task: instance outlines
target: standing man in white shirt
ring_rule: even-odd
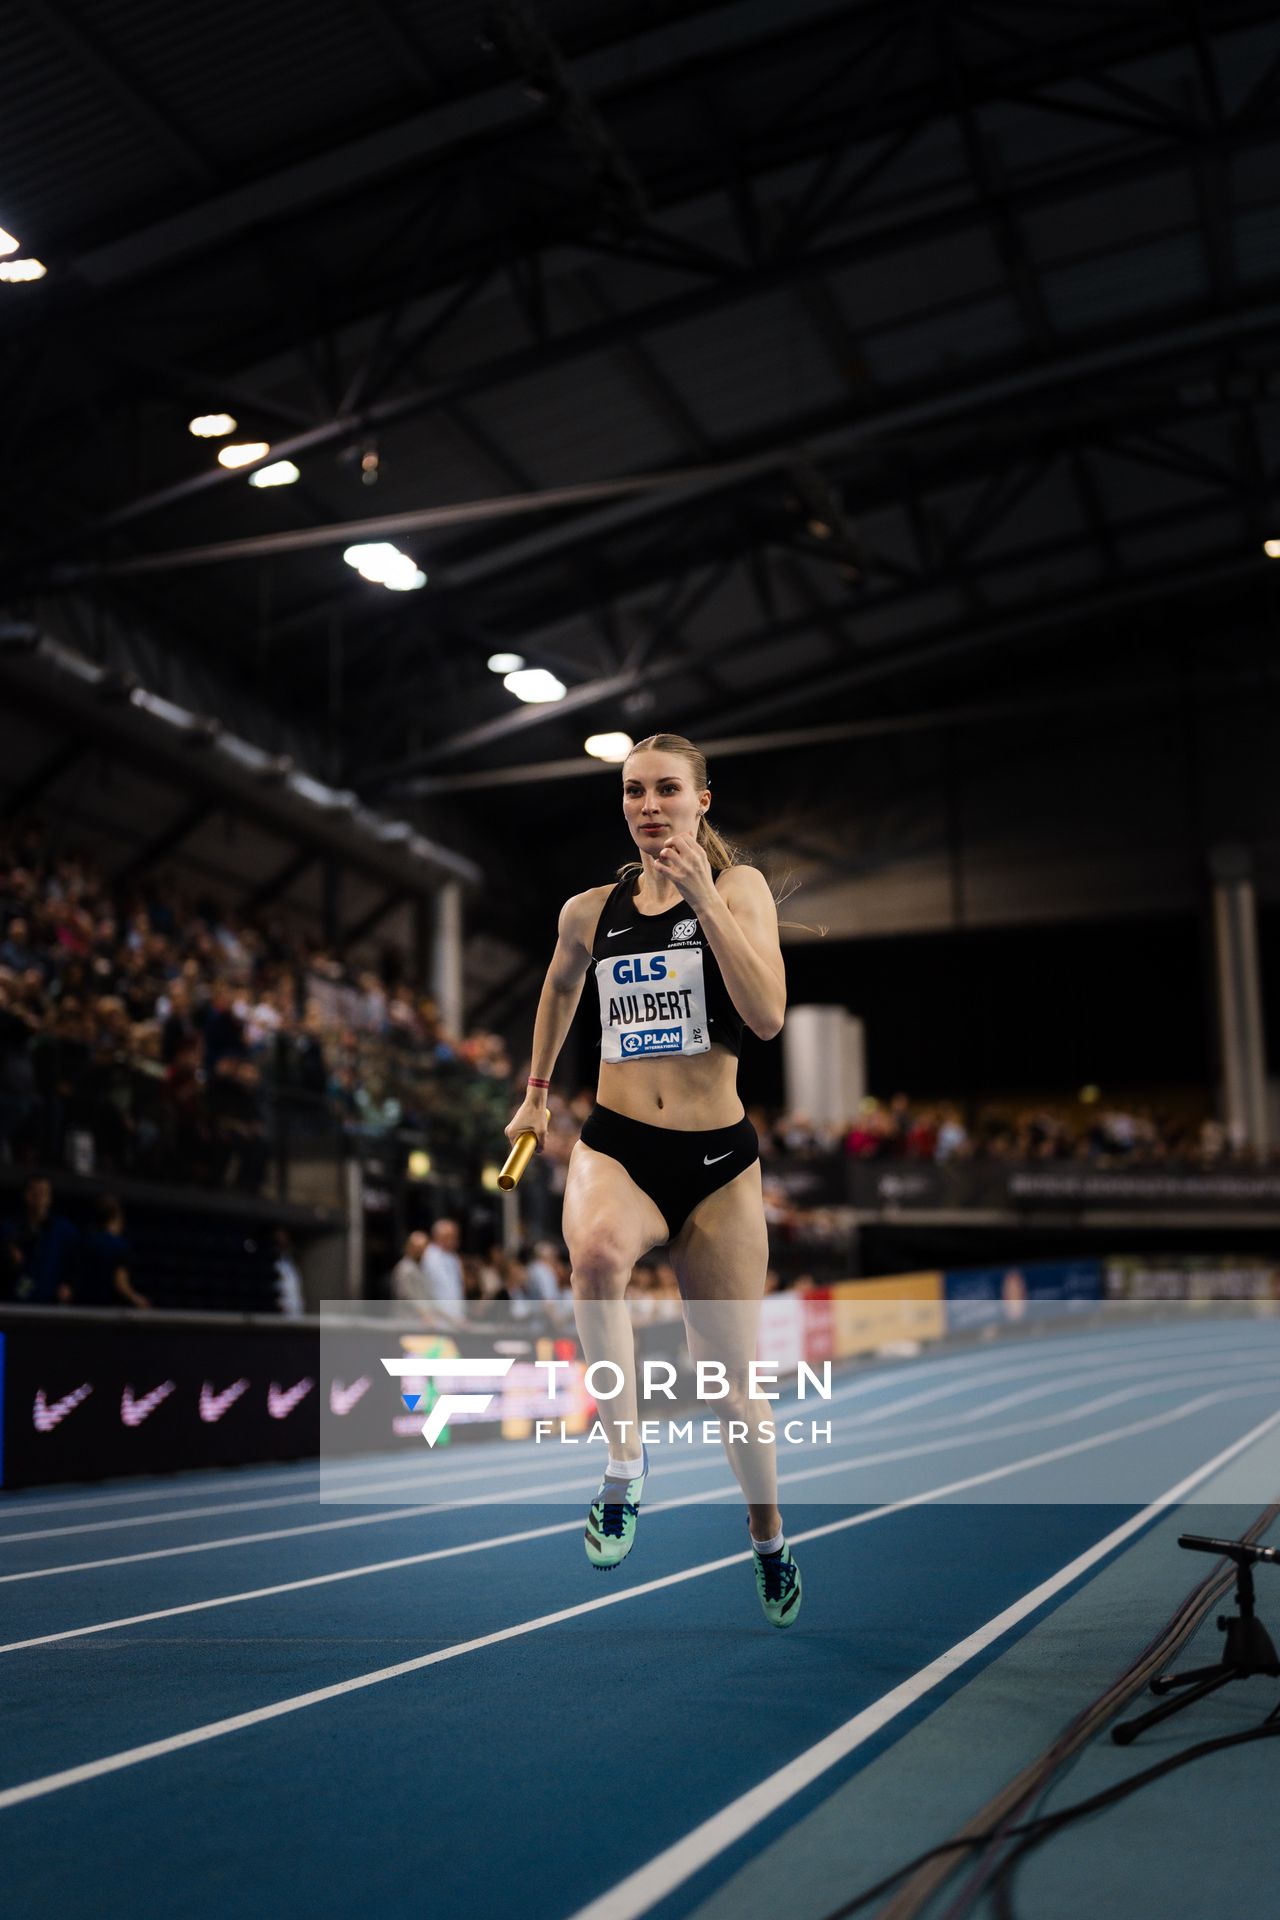
[[[465,1293],[462,1262],[459,1253],[461,1234],[459,1223],[451,1218],[441,1218],[433,1224],[422,1262],[424,1279],[421,1297],[438,1302],[462,1302]]]
[[[416,1302],[431,1296],[426,1292],[423,1262],[428,1243],[426,1234],[414,1232],[407,1237],[402,1255],[391,1273],[391,1292],[394,1299]]]

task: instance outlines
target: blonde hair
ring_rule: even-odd
[[[709,786],[707,765],[704,755],[686,737],[664,732],[652,735],[636,743],[626,757],[628,761],[637,753],[650,751],[672,754],[687,762],[695,791],[701,792]],[[751,864],[749,858],[737,847],[725,841],[709,822],[704,812],[699,819],[697,830],[697,842],[707,855],[713,875],[736,865]],[[633,860],[626,863],[617,870],[617,879],[643,870],[641,862]]]

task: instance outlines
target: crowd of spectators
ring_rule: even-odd
[[[249,922],[217,903],[152,878],[122,892],[36,827],[0,832],[0,1161],[236,1189],[260,1193],[284,1140],[324,1139],[336,1155],[340,1132],[404,1132],[478,1169],[490,1157],[517,1097],[511,1057],[501,1037],[482,1031],[461,1038],[444,1030],[437,1004],[399,979],[352,968],[342,956],[279,924]],[[914,1102],[900,1092],[887,1101],[867,1098],[846,1125],[816,1126],[803,1113],[750,1112],[760,1138],[768,1210],[785,1211],[777,1176],[785,1166],[816,1159],[950,1163],[1085,1161],[1104,1166],[1194,1165],[1218,1168],[1255,1162],[1215,1119],[1092,1098],[1029,1105]],[[593,1097],[584,1090],[554,1097],[542,1179],[529,1182],[529,1228],[536,1237],[557,1233],[565,1165]]]
[[[850,1162],[914,1161],[953,1166],[1083,1161],[1100,1168],[1175,1166],[1214,1170],[1257,1166],[1259,1155],[1233,1143],[1224,1125],[1187,1105],[1180,1114],[1144,1104],[1107,1104],[1088,1090],[1084,1098],[1024,1107],[1012,1102],[978,1104],[967,1111],[956,1103],[912,1103],[904,1093],[885,1101],[868,1096],[850,1121],[821,1125],[802,1113],[747,1109],[759,1137],[764,1208],[776,1268],[770,1268],[768,1290],[806,1283],[845,1267],[855,1216],[844,1171]],[[594,1100],[588,1088],[571,1094],[552,1088],[546,1150],[525,1201],[540,1231],[556,1231],[569,1157]],[[665,1261],[652,1255],[635,1270],[630,1293],[672,1298],[677,1291],[675,1273]]]
[[[128,1306],[145,1310],[152,1303],[134,1284],[123,1210],[115,1196],[101,1195],[93,1225],[80,1229],[56,1208],[51,1182],[36,1176],[26,1181],[18,1208],[0,1223],[0,1299],[33,1305]]]
[[[1023,1108],[1011,1103],[979,1104],[967,1114],[958,1104],[914,1104],[901,1092],[888,1101],[867,1097],[852,1120],[835,1124],[814,1123],[804,1112],[769,1114],[762,1106],[747,1109],[757,1132],[766,1182],[770,1171],[800,1159],[911,1160],[937,1163],[1085,1161],[1104,1166],[1137,1166],[1170,1163],[1207,1167],[1257,1164],[1257,1154],[1233,1143],[1226,1128],[1216,1120],[1199,1116],[1181,1117],[1144,1105],[1129,1107],[1089,1101]],[[552,1190],[562,1193],[569,1155],[594,1101],[585,1088],[573,1095],[551,1092],[551,1123],[546,1144]]]
[[[148,1312],[156,1304],[162,1307],[201,1305],[205,1302],[186,1296],[182,1277],[151,1246],[148,1278],[146,1246],[136,1255],[120,1200],[110,1193],[75,1197],[81,1217],[75,1220],[63,1211],[52,1183],[45,1175],[29,1175],[0,1220],[0,1302],[31,1306],[126,1307]],[[250,1309],[295,1317],[307,1311],[303,1281],[289,1231],[278,1225],[272,1229],[262,1255],[261,1291]],[[257,1251],[256,1244],[240,1242],[236,1254],[237,1271],[245,1266],[244,1254]],[[153,1297],[153,1283],[158,1283],[159,1300]]]
[[[1144,1104],[1105,1104],[1093,1088],[1076,1101],[1024,1106],[1013,1103],[978,1104],[967,1119],[959,1105],[912,1104],[901,1092],[885,1103],[868,1097],[848,1127],[815,1130],[802,1116],[789,1116],[774,1128],[774,1141],[786,1150],[836,1146],[853,1160],[913,1159],[939,1163],[1081,1161],[1103,1166],[1156,1166],[1168,1163],[1209,1167],[1257,1164],[1258,1155],[1234,1140],[1219,1120],[1190,1113],[1179,1114]]]
[[[562,1246],[554,1240],[541,1240],[521,1251],[507,1251],[495,1246],[482,1255],[461,1253],[462,1235],[459,1222],[445,1215],[434,1221],[430,1233],[414,1232],[407,1237],[401,1257],[389,1278],[393,1298],[429,1309],[442,1305],[446,1308],[489,1302],[552,1301],[569,1297],[569,1266]]]
[[[487,1139],[508,1117],[511,1062],[495,1034],[449,1035],[432,1000],[370,971],[352,971],[340,956],[280,926],[251,924],[211,900],[186,895],[175,883],[148,880],[121,897],[77,855],[59,852],[42,831],[32,828],[0,834],[0,1163],[68,1166],[75,1170],[261,1191],[278,1139],[277,1120],[287,1110],[296,1136],[330,1123],[336,1129],[444,1131],[453,1146]]]

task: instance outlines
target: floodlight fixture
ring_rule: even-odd
[[[188,430],[193,436],[203,438],[220,438],[234,432],[238,424],[236,418],[227,412],[206,414],[194,417],[188,422]]]
[[[1280,559],[1280,538],[1271,538],[1264,541],[1264,552],[1268,558]]]
[[[344,550],[343,559],[365,579],[395,591],[415,590],[426,584],[427,576],[414,559],[387,542],[356,544]]]
[[[634,744],[630,736],[623,731],[590,735],[584,743],[584,750],[590,756],[608,763],[622,763],[626,758]]]
[[[498,652],[488,657],[487,668],[495,674],[503,675],[520,671],[525,665],[524,657],[512,652]]]
[[[270,451],[270,443],[261,441],[228,444],[220,449],[217,456],[218,463],[225,468],[233,470],[254,464],[265,457]]]
[[[20,242],[4,229],[0,227],[0,257],[5,257],[19,250]]]
[[[36,281],[46,276],[47,269],[43,263],[34,258],[0,260],[0,282],[17,283]]]
[[[519,670],[506,674],[503,683],[505,688],[523,702],[531,704],[542,704],[556,702],[564,698],[567,690],[564,684],[546,669],[534,667]]]
[[[282,460],[256,470],[248,476],[248,483],[255,488],[266,488],[291,485],[300,478],[300,470],[292,461]]]

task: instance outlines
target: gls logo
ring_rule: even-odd
[[[506,1375],[514,1363],[514,1358],[413,1358],[383,1358],[382,1363],[389,1374],[400,1377],[429,1378],[439,1375],[469,1379],[499,1379]],[[469,1411],[479,1414],[489,1406],[494,1397],[493,1393],[440,1393],[421,1430],[428,1445],[434,1447],[453,1414]],[[403,1396],[412,1411],[417,1403],[417,1396]]]
[[[613,963],[612,976],[617,984],[637,984],[666,979],[668,972],[666,956],[661,955],[648,956],[648,970],[646,970],[645,958],[622,958]]]

